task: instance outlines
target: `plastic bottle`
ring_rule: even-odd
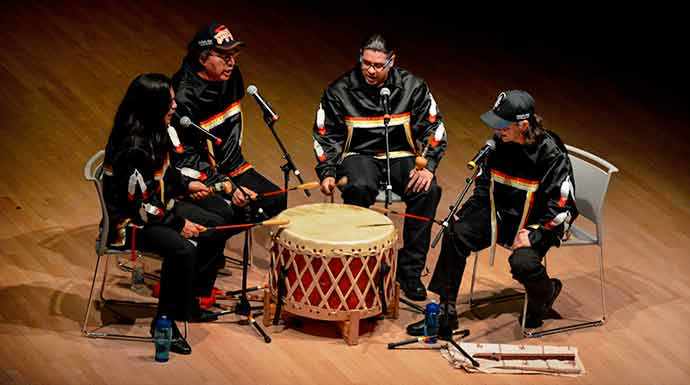
[[[433,300],[427,304],[425,308],[424,336],[435,336],[438,334],[439,324],[439,318],[440,308],[439,304]],[[436,343],[436,337],[426,342],[431,343]]]
[[[168,362],[172,338],[172,321],[168,319],[166,315],[161,315],[155,322],[154,336],[155,352],[155,360],[159,362]]]
[[[148,289],[145,283],[144,276],[144,266],[141,258],[137,258],[133,263],[132,267],[131,276],[131,283],[130,287],[132,291],[141,294],[147,294]]]

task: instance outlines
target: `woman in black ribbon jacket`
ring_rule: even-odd
[[[227,234],[206,230],[206,226],[224,225],[223,216],[203,209],[191,201],[177,198],[195,194],[208,188],[199,182],[185,183],[178,169],[170,166],[171,134],[169,124],[176,107],[170,78],[160,74],[142,74],[132,81],[117,111],[105,151],[103,184],[105,199],[110,218],[108,244],[113,247],[131,248],[156,252],[162,256],[161,287],[157,317],[164,315],[173,320],[193,320],[199,318],[201,312],[196,296],[209,296],[217,274],[216,261],[222,257]],[[173,342],[171,350],[183,354],[191,354],[191,349],[173,322]],[[230,205],[216,195],[203,198],[226,210],[232,210]]]

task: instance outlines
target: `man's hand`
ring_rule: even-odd
[[[410,171],[410,179],[408,184],[405,190],[410,190],[413,192],[428,191],[434,176],[432,172],[425,168],[419,170],[415,168]]]
[[[250,200],[255,200],[257,197],[257,193],[250,189],[242,186],[238,186],[233,193],[232,198],[232,203],[238,207],[242,207],[248,204]]]
[[[206,229],[204,226],[197,224],[186,219],[185,218],[185,223],[183,228],[180,233],[185,238],[191,238],[198,237],[199,233],[205,231]]]
[[[527,229],[522,228],[524,229],[519,230],[519,231],[516,236],[513,244],[511,248],[513,250],[515,250],[519,248],[527,247],[531,247],[531,243],[529,239],[529,235],[530,231]]]
[[[321,181],[320,191],[324,194],[329,196],[333,194],[334,189],[336,185],[335,178],[330,176],[325,178],[324,178],[322,182]]]
[[[198,181],[191,181],[188,186],[188,190],[190,193],[190,197],[194,200],[199,200],[205,198],[210,195],[211,191],[207,186],[202,183]]]

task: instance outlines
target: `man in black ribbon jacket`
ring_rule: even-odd
[[[480,119],[494,130],[496,146],[477,178],[474,193],[463,206],[444,235],[441,252],[428,289],[440,295],[442,312],[446,312],[451,330],[458,327],[455,304],[467,258],[471,251],[477,251],[489,247],[493,255],[497,243],[512,250],[509,260],[513,277],[525,287],[528,297],[528,305],[525,327],[539,328],[563,286],[560,280],[549,277],[541,261],[551,246],[559,246],[561,239],[567,235],[570,225],[578,214],[574,199],[575,195],[573,173],[566,149],[557,135],[542,128],[542,119],[534,113],[534,99],[525,91],[514,90],[500,93],[493,109],[483,114]],[[407,332],[416,336],[424,334],[424,320],[408,325]]]
[[[203,181],[207,185],[229,179],[243,190],[235,189],[231,194],[233,203],[238,206],[244,206],[259,193],[280,190],[277,186],[255,170],[242,154],[243,123],[241,101],[244,95],[244,83],[237,62],[240,49],[245,43],[235,39],[226,26],[213,22],[200,29],[188,45],[188,52],[181,67],[173,77],[178,109],[178,118],[176,122],[184,149],[176,158],[175,164],[187,179]],[[286,208],[286,197],[282,194],[262,199],[253,205],[250,216],[238,209],[244,218],[227,218],[228,223],[263,220],[276,215]],[[198,128],[192,126],[184,127],[180,123],[181,116],[187,116]],[[200,192],[199,199],[209,192]],[[257,213],[258,208],[263,209],[263,214]],[[219,138],[220,142],[214,140],[213,136]],[[203,130],[214,136],[206,135]]]
[[[439,110],[426,82],[403,69],[395,67],[396,55],[381,35],[372,35],[360,49],[359,63],[354,68],[337,79],[326,89],[319,104],[313,129],[314,149],[318,163],[315,169],[321,181],[321,191],[329,196],[337,184],[342,190],[344,203],[368,207],[374,203],[378,192],[386,183],[386,166],[384,126],[384,110],[380,92],[384,86],[390,90],[389,104],[390,112],[389,130],[391,183],[393,192],[401,196],[407,207],[408,214],[433,218],[441,195],[434,174],[446,148],[446,133]],[[426,291],[420,279],[429,247],[431,226],[426,222],[407,217],[405,221],[403,234],[404,246],[399,252],[397,278],[405,295],[412,300],[425,300]],[[426,168],[415,169],[415,157],[423,154],[427,161]]]

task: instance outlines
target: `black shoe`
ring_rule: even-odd
[[[170,351],[175,353],[184,355],[188,355],[192,353],[192,349],[188,342],[181,335],[180,337],[172,339],[171,344]]]
[[[427,299],[427,294],[426,290],[424,286],[419,278],[414,278],[410,279],[401,280],[400,283],[401,290],[403,291],[404,296],[411,300],[416,301],[423,301]]]
[[[425,328],[425,319],[422,319],[407,326],[406,329],[407,334],[411,336],[424,336]],[[447,328],[451,330],[455,330],[459,327],[459,323],[456,310],[454,304],[450,310],[447,319],[448,324]],[[444,305],[441,305],[441,312],[439,315],[439,322],[443,322],[445,316],[444,311]],[[439,330],[443,327],[440,325]]]
[[[546,316],[551,310],[553,304],[560,293],[562,286],[562,282],[558,279],[552,277],[551,281],[553,285],[552,294],[544,305],[539,310],[535,311],[530,311],[529,306],[525,321],[525,328],[535,329],[543,326],[543,320]],[[519,318],[520,323],[522,323],[522,317]]]
[[[218,314],[215,312],[210,310],[199,308],[197,312],[191,318],[189,322],[194,323],[210,322],[218,320]]]
[[[408,325],[406,329],[407,334],[411,336],[422,336],[424,335],[425,323],[425,318],[421,319],[421,320]]]
[[[553,304],[560,293],[562,289],[562,283],[559,279],[553,278],[552,277],[551,281],[553,284],[553,293],[551,297],[547,302],[544,310],[544,314],[548,313],[552,308]]]

